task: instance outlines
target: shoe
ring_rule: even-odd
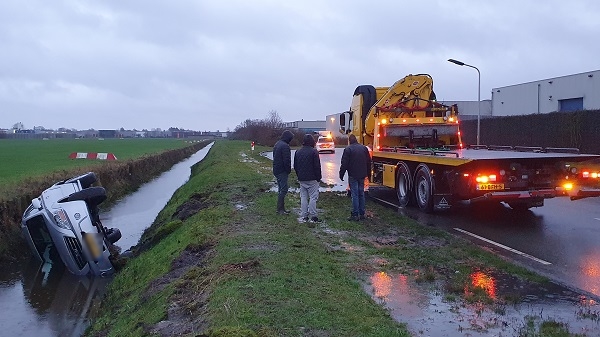
[[[313,223],[321,223],[322,221],[322,220],[315,216],[313,217],[311,217],[310,222]]]
[[[286,215],[290,214],[290,211],[286,210],[279,210],[278,209],[277,214],[282,215]]]
[[[308,222],[309,221],[309,217],[303,217],[299,220],[301,220],[301,222]]]
[[[365,215],[359,215],[358,219],[359,217],[359,220],[365,220],[366,219]]]
[[[357,216],[353,215],[348,218],[346,219],[349,221],[359,221],[359,217]]]

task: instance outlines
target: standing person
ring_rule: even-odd
[[[318,222],[322,222],[317,216],[316,202],[319,196],[319,183],[322,178],[320,159],[318,151],[315,147],[315,141],[312,135],[306,134],[303,140],[302,148],[296,151],[294,157],[294,168],[300,184],[301,210],[300,215],[303,221]]]
[[[286,129],[274,146],[273,151],[273,173],[276,178],[278,186],[277,214],[288,214],[291,212],[284,208],[285,197],[289,189],[288,182],[288,178],[291,171],[291,150],[289,144],[294,136],[292,132]]]
[[[351,215],[347,220],[356,221],[361,220],[365,218],[365,205],[364,184],[365,178],[369,176],[371,169],[371,159],[369,151],[367,147],[357,142],[356,136],[352,134],[348,137],[349,144],[343,151],[339,173],[339,177],[342,181],[347,170],[352,202],[352,208]]]

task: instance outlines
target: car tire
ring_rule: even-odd
[[[88,173],[66,180],[65,183],[73,183],[79,181],[79,185],[80,184],[82,189],[85,189],[91,187],[97,180],[97,178],[94,172],[88,172]]]
[[[65,201],[71,201],[82,200],[86,202],[91,209],[93,209],[101,203],[107,199],[106,190],[102,187],[89,187],[80,191],[74,193],[69,196]]]
[[[108,241],[112,244],[113,244],[119,240],[122,236],[122,235],[119,229],[117,228],[110,228],[105,230],[105,236]]]

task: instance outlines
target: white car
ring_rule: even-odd
[[[21,225],[23,235],[30,247],[34,256],[43,263],[62,263],[72,273],[76,275],[84,275],[91,274],[99,276],[111,275],[115,272],[112,262],[113,244],[121,238],[120,229],[104,227],[100,221],[98,205],[107,198],[105,188],[91,185],[97,181],[95,173],[89,172],[86,174],[58,182],[42,192],[40,196],[34,199],[24,213]]]
[[[331,137],[323,136],[319,136],[317,141],[316,144],[316,149],[317,149],[319,153],[326,152],[335,153],[335,144],[332,138]]]

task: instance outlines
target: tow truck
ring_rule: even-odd
[[[600,189],[587,187],[581,183],[581,179],[568,166],[600,157],[594,154],[581,154],[576,148],[550,148],[523,146],[465,145],[462,141],[457,106],[438,103],[433,88],[433,78],[427,74],[410,74],[389,87],[359,86],[355,89],[350,109],[339,115],[340,131],[344,134],[354,134],[362,145],[372,148],[372,163],[371,184],[395,189],[400,207],[415,206],[426,213],[449,209],[455,206],[505,202],[514,210],[523,210],[544,206],[544,199],[567,196],[572,200],[600,196]]]

